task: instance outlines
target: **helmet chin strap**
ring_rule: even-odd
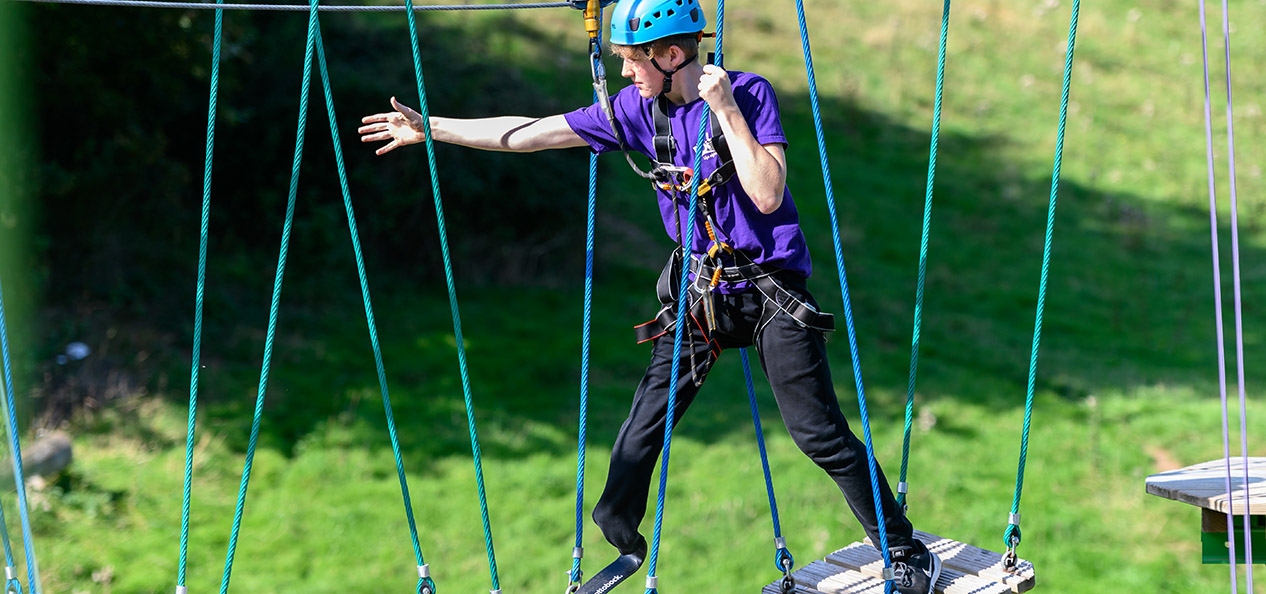
[[[649,58],[651,64],[664,76],[664,80],[660,95],[666,95],[672,91],[672,76],[699,57],[697,53],[689,57],[678,66],[669,71],[663,68],[652,54],[650,46],[644,46],[643,50]]]

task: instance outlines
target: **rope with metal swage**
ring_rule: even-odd
[[[917,287],[906,405],[901,466],[896,498],[898,503],[904,510],[907,506],[906,495],[908,491],[907,477],[913,420],[915,390],[919,353],[920,335],[930,232],[934,182],[941,117],[946,51],[951,0],[945,0],[940,35],[934,107],[921,238]]]
[[[39,571],[33,544],[32,530],[29,516],[23,468],[15,402],[15,394],[6,321],[3,302],[3,289],[0,285],[0,353],[3,359],[3,377],[5,388],[0,394],[4,401],[3,413],[6,417],[12,466],[22,532],[29,591],[33,594],[39,594]],[[6,558],[6,590],[20,594],[21,588],[13,569],[14,562],[6,528],[3,533]],[[0,523],[4,517],[0,514]]]
[[[594,260],[594,252],[596,229],[597,153],[591,152],[589,158],[589,175],[586,226],[586,257],[583,308],[581,370],[579,393],[575,519],[575,537],[572,568],[569,573],[568,591],[573,592],[579,588],[583,580],[581,565],[583,556],[584,498],[587,430],[588,385],[590,353]],[[599,85],[605,86],[605,70],[601,61],[602,39],[601,35],[603,3],[598,0],[588,0],[582,8],[589,41],[589,56],[594,83],[593,97],[595,102],[600,100]]]
[[[802,0],[797,0],[796,4],[816,135],[819,151],[827,204],[830,216],[838,276],[840,283],[850,351],[870,475],[878,526],[886,526],[878,479],[878,471],[874,451],[862,377],[851,303],[842,251],[842,243],[831,178],[809,38]],[[879,547],[883,560],[886,575],[891,573],[891,561],[886,530],[879,530]],[[885,591],[891,593],[894,583],[890,579],[885,582]]]
[[[500,588],[493,539],[490,523],[474,409],[457,296],[447,235],[433,139],[416,23],[412,0],[405,0],[413,62],[420,104],[418,110],[424,126],[427,159],[437,223],[437,233],[441,248],[463,393],[466,409],[481,516],[493,593],[500,593]]]
[[[348,221],[348,225],[361,289],[369,335],[374,357],[391,445],[419,574],[418,592],[425,594],[434,594],[436,588],[429,575],[429,566],[425,563],[420,546],[418,532],[391,403],[381,348],[377,333],[362,249],[353,209],[336,117],[332,91],[319,24],[316,35],[317,55],[333,143],[338,175]]]
[[[1007,529],[1004,533],[1004,542],[1007,549],[1006,562],[1013,566],[1016,561],[1015,549],[1021,541],[1020,522],[1020,507],[1035,391],[1036,371],[1051,252],[1068,108],[1075,43],[1080,4],[1080,0],[1074,0],[1072,5],[1061,97],[1061,103],[1048,212],[1042,264],[1027,387],[1022,435],[1015,491]]]
[[[746,348],[741,348],[740,352],[750,405],[768,498],[770,505],[775,544],[775,567],[785,575],[782,584],[782,593],[787,594],[794,589],[795,583],[791,574],[794,567],[794,558],[786,547],[782,532],[777,504],[759,410],[757,403],[749,356]]]

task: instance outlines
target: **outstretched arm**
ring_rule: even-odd
[[[586,142],[572,130],[561,114],[542,118],[510,116],[474,119],[461,119],[437,117],[430,118],[433,140],[485,150],[513,152],[533,152],[543,150],[588,146]],[[396,111],[365,116],[359,129],[362,142],[390,141],[376,150],[376,154],[381,155],[400,147],[425,141],[425,126],[421,115],[392,97],[391,102]]]

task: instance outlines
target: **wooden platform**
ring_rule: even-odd
[[[1146,480],[1146,493],[1179,501],[1224,514],[1231,510],[1232,504],[1235,515],[1266,515],[1266,457],[1248,457],[1248,483],[1244,479],[1244,458],[1235,456],[1231,461],[1231,493],[1227,493],[1226,476],[1226,459],[1212,461],[1149,476]]]
[[[1232,528],[1228,526],[1227,513],[1234,515],[1233,525],[1237,543],[1235,562],[1247,562],[1246,548],[1258,551],[1266,549],[1266,458],[1252,456],[1246,460],[1242,457],[1230,458],[1230,488],[1228,493],[1228,460],[1221,459],[1149,476],[1146,480],[1146,493],[1194,505],[1201,510],[1201,561],[1207,564],[1232,563],[1230,552]],[[1241,528],[1245,519],[1249,519],[1249,527],[1246,534]],[[1254,556],[1253,563],[1266,563],[1262,556]]]
[[[1034,565],[1024,559],[1019,560],[1015,573],[1003,569],[1002,555],[963,543],[916,531],[915,536],[942,559],[943,567],[935,592],[946,594],[1007,594],[1025,592],[1035,585]],[[883,561],[879,552],[868,542],[851,544],[829,555],[822,561],[816,561],[796,571],[793,575],[797,583],[796,592],[800,594],[883,594],[885,589],[882,577]],[[762,594],[780,594],[780,579],[762,589]]]

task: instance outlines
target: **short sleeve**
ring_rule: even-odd
[[[760,144],[787,144],[787,139],[781,123],[778,99],[770,83],[761,77],[752,74],[749,78],[740,81],[735,90],[735,98],[751,129],[752,134]]]

